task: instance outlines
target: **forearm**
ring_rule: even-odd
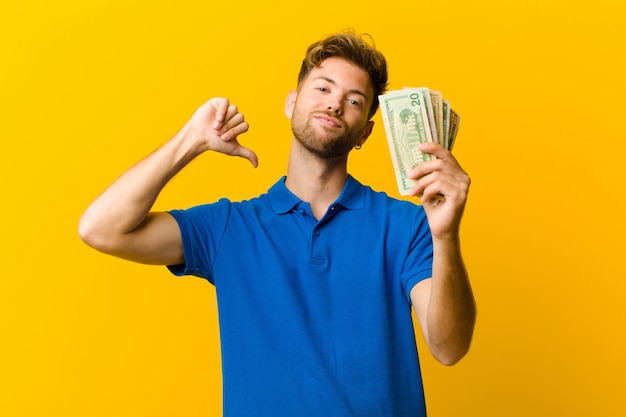
[[[458,238],[441,240],[434,238],[433,276],[427,314],[427,330],[429,346],[434,355],[443,363],[451,365],[457,362],[463,357],[469,348],[473,333],[476,315],[476,308],[473,294],[466,269],[463,262]]]
[[[91,246],[106,252],[110,252],[110,246],[116,245],[119,240],[142,224],[162,189],[172,177],[202,151],[193,141],[188,134],[188,130],[185,126],[176,136],[128,170],[109,187],[90,205],[81,218],[79,225],[79,233],[82,239]]]

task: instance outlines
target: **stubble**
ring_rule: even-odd
[[[333,114],[325,113],[314,113],[306,117],[296,117],[292,118],[292,131],[294,136],[303,147],[316,156],[322,159],[332,159],[347,156],[353,147],[357,144],[363,132],[348,130],[345,123],[332,115]],[[323,115],[327,117],[331,117],[339,123],[340,127],[335,128],[331,127],[326,127],[315,122],[315,115]]]

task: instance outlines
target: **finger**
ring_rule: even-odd
[[[223,122],[220,130],[222,134],[231,129],[235,126],[243,122],[244,120],[244,115],[238,111],[237,107],[233,104],[229,105]]]
[[[438,157],[443,156],[445,156],[445,153],[449,153],[446,148],[439,144],[434,142],[427,142],[423,143],[420,143],[419,146],[420,151],[427,153],[432,154]]]
[[[427,192],[428,188],[433,186],[434,179],[427,177],[422,177],[416,181],[410,193],[411,195],[419,197],[420,199],[424,199],[424,194],[428,194]]]
[[[229,141],[246,132],[249,130],[249,124],[243,120],[243,115],[238,115],[227,124],[223,128],[220,132],[220,138],[225,141]]]
[[[236,125],[241,124],[244,120],[243,114],[239,112],[237,107],[231,104],[227,107],[225,115],[219,129],[216,129],[216,132],[221,136]],[[230,137],[232,138],[232,134]]]
[[[226,118],[227,113],[230,106],[228,98],[216,97],[211,100],[213,106],[215,110],[215,115],[216,119],[212,125],[215,130],[221,130],[223,123]]]
[[[459,163],[449,150],[443,146],[443,145],[431,142],[419,144],[419,148],[422,152],[431,154],[435,156],[439,159],[441,159],[460,167]]]
[[[425,175],[420,176],[416,178],[412,193],[412,194],[425,199],[431,197],[431,194],[444,194],[448,184],[455,181],[453,177],[435,168],[433,171]],[[433,165],[443,164],[442,160]]]
[[[436,171],[440,171],[449,175],[457,177],[462,177],[467,175],[456,159],[448,150],[437,144],[426,144],[425,149],[433,150],[433,155],[437,156],[437,159],[419,164],[419,165],[410,171],[408,173],[409,178],[417,179]]]
[[[462,205],[467,198],[469,187],[469,181],[450,177],[442,177],[429,183],[422,187],[421,192],[422,201],[427,201],[440,198],[437,196],[443,196],[445,201],[449,201],[456,205],[460,201]]]
[[[231,119],[238,114],[240,114],[237,106],[233,104],[229,104],[227,107],[224,117],[223,122],[227,122]]]
[[[427,202],[432,206],[435,207],[440,203],[446,201],[446,197],[441,193],[437,193],[433,194],[428,192],[423,192],[413,189],[410,193],[412,196],[420,198],[423,204]]]
[[[420,197],[424,201],[430,201],[434,199],[438,199],[446,195],[445,193],[446,191],[444,186],[439,181],[435,181],[437,182],[432,183],[425,187]]]
[[[443,163],[441,159],[437,159],[435,160],[429,161],[421,163],[410,171],[407,174],[409,178],[414,179],[418,179],[443,168]]]
[[[235,148],[235,149],[232,154],[232,155],[242,157],[249,160],[255,169],[258,165],[258,158],[254,151],[248,148],[247,148],[240,145]]]

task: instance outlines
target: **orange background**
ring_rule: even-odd
[[[248,118],[252,128],[241,140],[259,154],[260,166],[256,171],[243,159],[204,154],[173,180],[157,202],[157,209],[182,208],[226,197],[236,200],[262,194],[285,170],[291,130],[282,110],[288,91],[293,88],[305,47],[320,37],[349,26],[372,34],[389,61],[391,90],[415,84],[441,90],[462,117],[455,153],[474,181],[462,228],[464,251],[480,310],[473,348],[463,362],[449,369],[436,363],[419,342],[430,416],[613,416],[626,414],[626,362],[626,289],[624,268],[625,202],[624,192],[626,140],[623,127],[626,65],[623,2],[606,0],[506,2],[479,0],[308,3],[175,1],[21,1],[0,5],[0,75],[2,150],[0,169],[3,272],[0,281],[0,416],[218,416],[221,412],[219,341],[213,287],[199,278],[174,278],[163,268],[128,263],[90,250],[77,238],[77,221],[86,206],[124,170],[176,133],[199,105],[215,95],[229,96]],[[375,132],[363,148],[353,154],[349,170],[360,180],[398,197],[381,120],[377,113]]]

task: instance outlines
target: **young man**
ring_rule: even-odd
[[[247,158],[256,167],[257,155],[237,141],[249,128],[241,112],[225,98],[215,98],[202,105],[174,138],[122,175],[96,199],[81,218],[79,232],[84,242],[103,252],[138,262],[168,265],[174,274],[190,274],[205,278],[216,286],[222,347],[224,416],[392,416],[425,416],[424,397],[410,309],[414,308],[431,353],[442,363],[452,365],[462,358],[469,348],[475,320],[474,299],[460,253],[459,228],[470,181],[453,156],[440,145],[427,144],[421,149],[439,158],[419,166],[411,174],[418,181],[412,193],[426,203],[422,206],[394,199],[363,186],[347,173],[347,157],[352,148],[362,146],[371,133],[379,95],[386,90],[387,74],[385,58],[358,35],[348,32],[327,37],[309,47],[302,65],[297,89],[289,94],[284,108],[293,130],[287,176],[280,179],[266,194],[241,203],[227,200],[169,213],[150,212],[152,205],[167,182],[190,161],[207,150]],[[429,203],[437,193],[445,198],[437,205]]]

